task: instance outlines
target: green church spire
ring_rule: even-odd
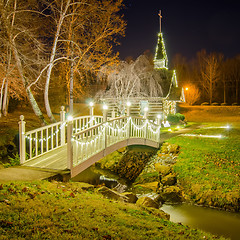
[[[159,14],[160,27],[160,31],[158,35],[158,41],[155,54],[154,61],[154,68],[157,69],[161,69],[163,68],[168,69],[168,60],[167,55],[163,38],[163,35],[161,31],[161,20],[162,18],[161,11],[160,9],[158,16]]]

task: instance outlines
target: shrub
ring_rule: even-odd
[[[204,102],[200,105],[205,106],[209,105],[209,103],[208,102]]]
[[[185,120],[185,116],[182,114],[178,113],[176,114],[182,122],[183,121]]]
[[[8,158],[10,162],[2,165],[6,168],[13,166],[20,165],[20,158],[19,154],[15,154],[17,155],[14,155],[14,157],[10,157],[10,155]]]
[[[215,102],[214,102],[210,105],[215,106],[219,106],[219,103]]]
[[[221,106],[227,106],[227,103],[221,103]]]
[[[185,117],[183,114],[178,113],[176,114],[170,114],[167,116],[167,120],[172,123],[179,123],[180,121],[184,121]]]

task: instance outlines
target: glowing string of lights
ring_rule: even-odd
[[[161,126],[156,126],[149,121],[150,120],[145,120],[145,123],[141,126],[139,126],[134,123],[132,118],[130,117],[126,123],[120,128],[116,123],[115,127],[117,128],[115,128],[107,122],[108,123],[103,124],[102,128],[98,134],[94,136],[96,137],[95,138],[88,141],[78,139],[75,137],[72,138],[72,141],[75,141],[76,143],[82,145],[80,146],[92,144],[98,140],[105,132],[106,127],[110,129],[114,132],[116,132],[117,131],[122,133],[127,131],[127,127],[129,123],[131,123],[133,127],[139,130],[140,130],[144,129],[147,125],[148,123],[148,128],[151,132],[151,133],[155,134],[159,133]],[[156,130],[152,129],[155,128]]]
[[[32,140],[36,142],[37,141],[40,143],[44,141],[46,142],[47,141],[58,134],[60,130],[64,127],[65,127],[66,123],[65,121],[56,131],[46,138],[46,137],[41,138],[31,137],[27,135],[25,135],[25,138],[31,141],[32,141]],[[38,132],[40,133],[40,132],[44,130],[39,130]],[[44,129],[47,130],[51,128],[46,128],[48,129]],[[36,131],[35,134],[37,133]],[[34,134],[33,132],[32,134]]]

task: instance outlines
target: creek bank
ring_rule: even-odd
[[[181,149],[177,144],[172,144],[165,142],[161,147],[161,149],[156,152],[139,153],[139,151],[128,150],[128,148],[124,148],[117,151],[103,159],[97,164],[100,168],[107,169],[114,171],[118,174],[120,170],[122,178],[126,173],[126,179],[132,183],[127,190],[137,194],[138,197],[154,192],[156,195],[150,197],[163,205],[163,203],[168,203],[172,204],[184,202],[207,207],[214,207],[221,210],[231,210],[239,206],[226,206],[218,207],[218,203],[214,201],[213,197],[207,196],[211,200],[211,204],[203,199],[207,198],[199,188],[198,192],[194,191],[195,199],[192,195],[192,192],[187,190],[184,186],[184,182],[180,182],[174,168],[175,164],[178,163],[178,156]],[[193,181],[191,186],[195,186]]]

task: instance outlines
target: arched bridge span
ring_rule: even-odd
[[[145,118],[132,116],[126,116],[114,118],[105,122],[101,116],[85,116],[66,121],[64,120],[57,123],[40,128],[29,132],[25,132],[25,123],[23,117],[21,118],[20,125],[20,158],[21,164],[28,166],[52,169],[61,170],[70,169],[72,178],[105,156],[123,147],[134,145],[144,145],[158,148],[160,140],[160,125],[156,124]]]

